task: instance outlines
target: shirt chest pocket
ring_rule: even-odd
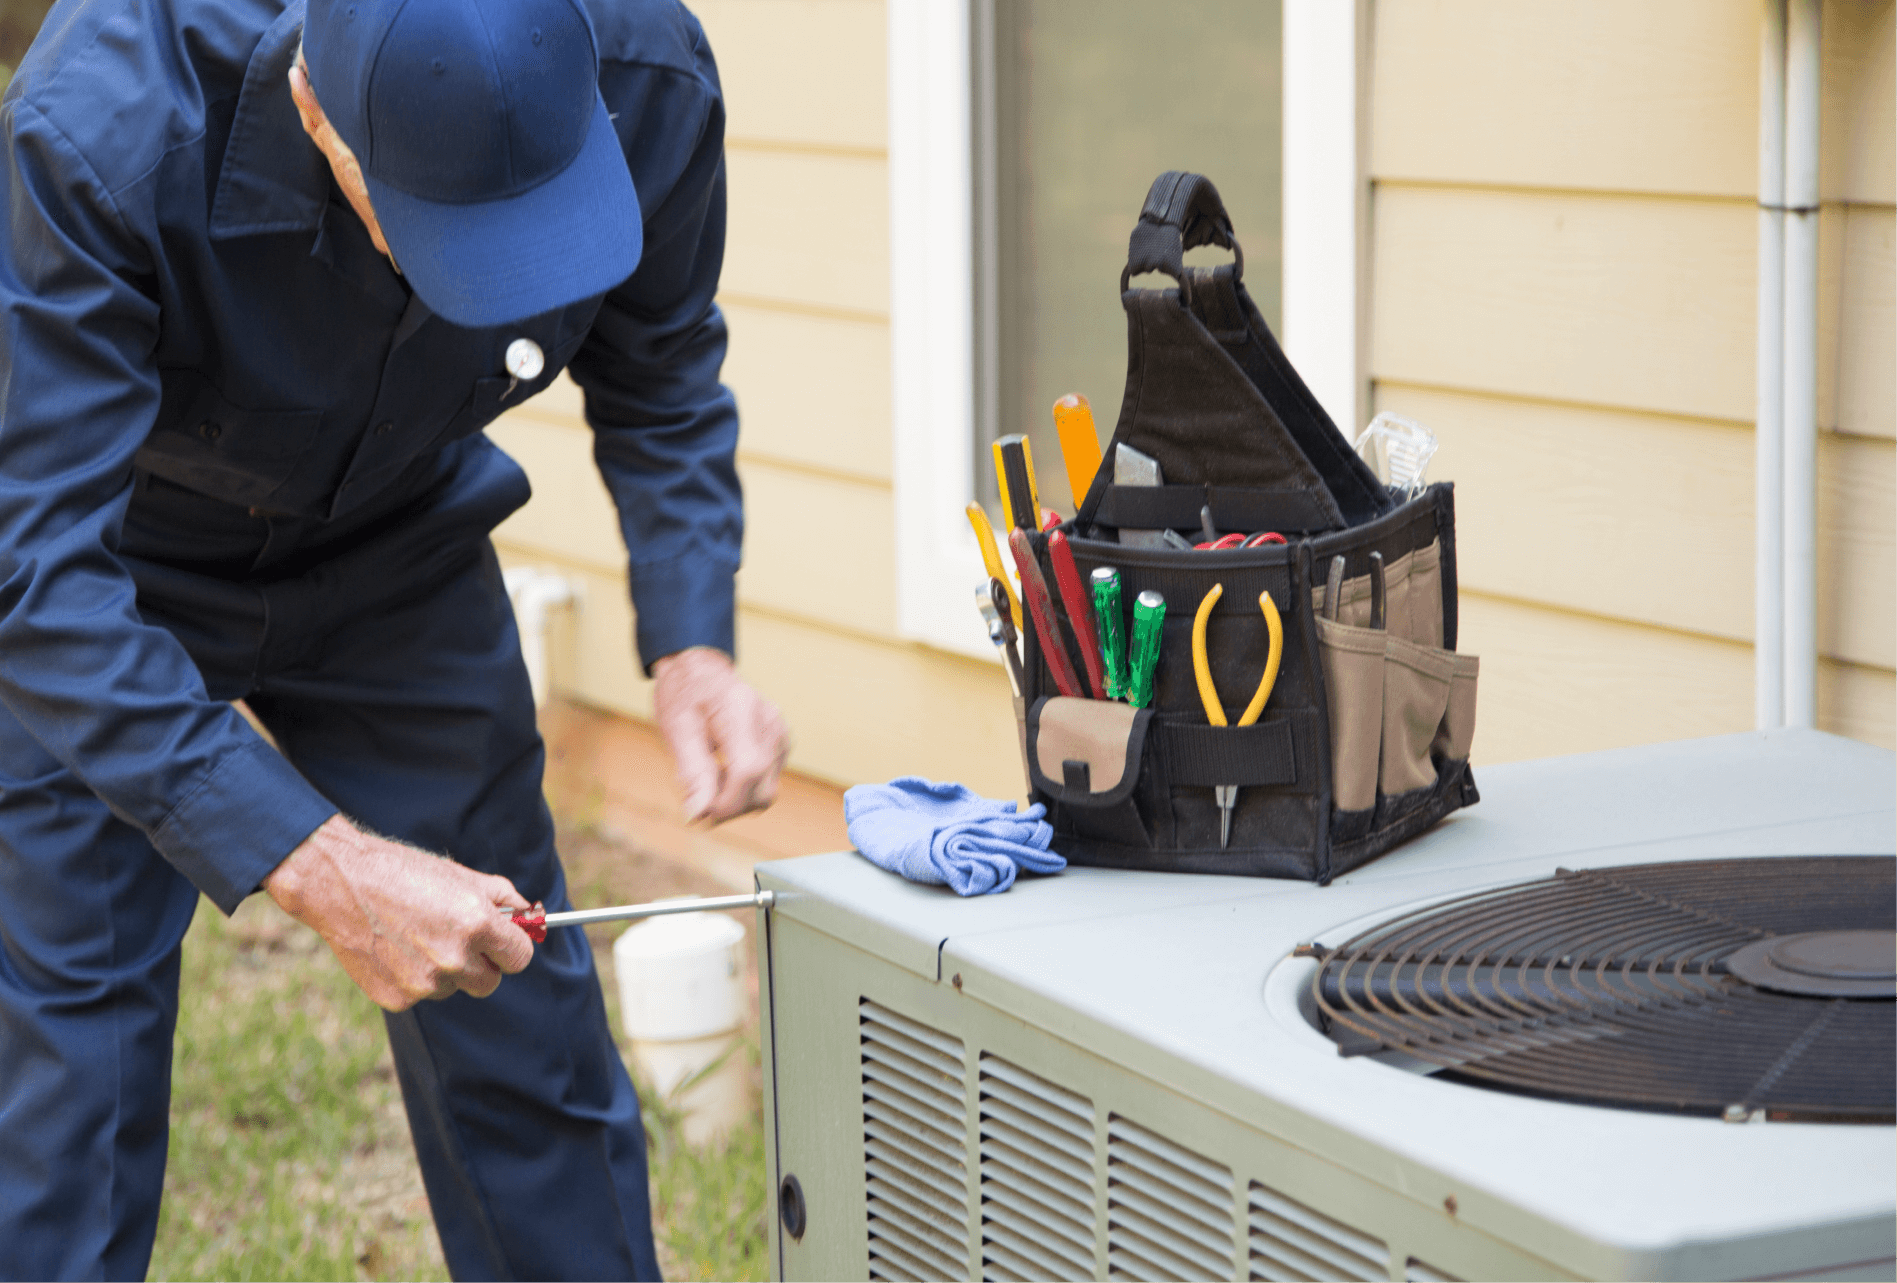
[[[583,333],[573,337],[546,354],[541,372],[531,379],[517,379],[503,376],[478,378],[474,383],[468,399],[437,437],[429,443],[429,448],[437,448],[483,429],[507,410],[517,407],[549,386],[569,362],[587,336]]]
[[[353,454],[328,514],[336,517],[372,499],[419,456],[436,451],[482,430],[507,410],[513,409],[549,385],[585,340],[585,333],[571,337],[547,354],[542,371],[531,380],[497,376],[476,378],[459,407],[446,417],[419,412],[383,421],[366,433]]]
[[[322,418],[321,410],[260,410],[237,405],[195,371],[166,371],[163,376],[163,398],[158,424],[135,457],[136,466],[196,492],[236,504],[269,508],[274,495],[287,483],[316,438]]]

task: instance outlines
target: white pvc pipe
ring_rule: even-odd
[[[698,1146],[741,1125],[750,1110],[748,1065],[736,1043],[746,1009],[741,948],[745,933],[742,924],[714,913],[696,912],[640,924],[622,934],[612,947],[624,1029],[631,1042],[630,1055],[646,1085],[683,1112],[683,1137],[688,1145]]]
[[[1784,220],[1786,0],[1763,0],[1760,73],[1758,283],[1755,456],[1755,724],[1762,731],[1784,725],[1784,569],[1782,465],[1783,454]]]
[[[523,661],[528,671],[535,707],[542,706],[547,695],[549,678],[547,638],[552,608],[576,602],[579,594],[575,585],[559,575],[529,567],[514,567],[503,572],[504,585],[515,611]]]
[[[1784,275],[1783,512],[1784,724],[1794,727],[1815,727],[1817,656],[1816,556],[1817,552],[1817,327],[1821,49],[1819,0],[1789,0],[1787,21]]]

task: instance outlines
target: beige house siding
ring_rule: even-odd
[[[1434,474],[1457,480],[1464,647],[1485,658],[1477,758],[1492,761],[1749,728],[1753,720],[1753,454],[1759,9],[1727,0],[1610,0],[1579,6],[1548,0],[1379,0],[1373,11],[1370,100],[1371,308],[1369,363],[1373,403],[1431,423],[1444,442]],[[1889,746],[1893,741],[1897,503],[1894,452],[1893,155],[1892,3],[1834,0],[1826,4],[1821,326],[1819,624],[1821,726]]]
[[[1369,81],[1371,205],[1369,365],[1374,403],[1430,422],[1445,439],[1436,473],[1459,481],[1464,647],[1485,657],[1477,760],[1488,762],[1742,729],[1752,724],[1752,431],[1756,233],[1757,7],[1724,0],[1613,0],[1578,6],[1545,0],[1376,0]],[[739,618],[740,665],[790,718],[796,767],[842,784],[914,771],[1008,797],[1021,788],[1005,682],[998,669],[895,636],[884,15],[881,0],[699,0],[727,88],[731,230],[721,300],[733,333],[726,378],[739,398],[748,524]],[[1820,593],[1823,725],[1885,745],[1892,743],[1897,416],[1893,411],[1894,322],[1892,3],[1827,3]],[[584,587],[582,605],[555,622],[554,685],[596,707],[648,716],[651,687],[635,670],[618,526],[593,468],[577,392],[565,381],[492,430],[535,478],[536,500],[497,534],[505,561],[561,569]]]

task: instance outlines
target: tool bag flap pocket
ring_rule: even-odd
[[[1052,697],[1039,700],[1029,711],[1027,735],[1030,776],[1036,790],[1067,806],[1107,807],[1130,799],[1138,782],[1152,709],[1136,709],[1118,702]]]

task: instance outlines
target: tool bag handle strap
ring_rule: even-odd
[[[1133,276],[1158,271],[1178,281],[1184,300],[1190,305],[1190,282],[1182,259],[1185,250],[1208,244],[1228,249],[1234,254],[1232,281],[1242,280],[1243,256],[1230,219],[1214,184],[1202,175],[1181,171],[1168,171],[1160,175],[1149,190],[1138,222],[1130,237],[1128,261],[1121,277],[1121,293],[1125,292]]]

